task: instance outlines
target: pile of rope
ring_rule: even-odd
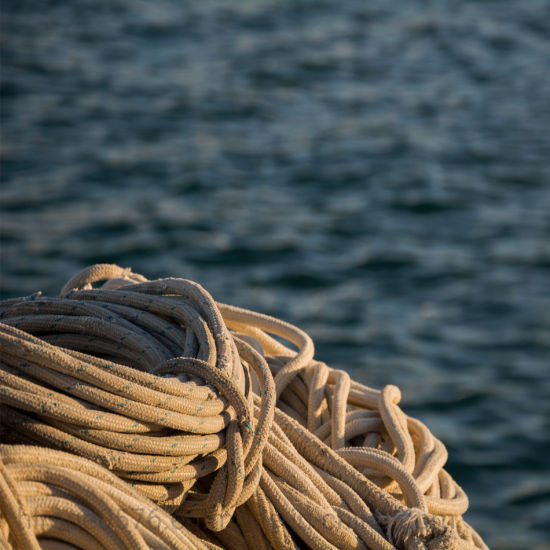
[[[0,525],[6,547],[50,548],[45,540],[59,539],[78,548],[96,548],[109,535],[122,548],[175,548],[282,549],[472,549],[487,548],[475,531],[461,518],[469,505],[466,495],[443,468],[447,458],[446,449],[421,422],[405,415],[398,405],[401,395],[394,385],[376,391],[350,379],[349,375],[315,360],[313,342],[305,332],[281,320],[214,301],[201,286],[191,281],[171,278],[152,281],[117,266],[102,264],[90,267],[71,279],[56,299],[37,295],[0,302],[0,436],[8,445],[1,445],[3,485],[0,506],[5,521]],[[64,540],[55,528],[44,528],[44,519],[78,525],[76,509],[93,515],[94,530]],[[74,482],[89,488],[94,477],[110,506],[120,506],[119,514],[99,513],[95,492],[91,504],[78,499],[92,495],[87,489],[80,495]],[[167,530],[136,526],[133,503],[153,508]],[[56,467],[67,470],[71,489],[57,483]],[[42,537],[38,546],[21,546],[21,537]],[[132,535],[115,526],[116,521],[129,526],[126,515],[134,520]],[[35,478],[29,460],[39,464]]]
[[[27,550],[81,548],[97,550],[131,548],[138,550],[153,548],[161,550],[179,549],[205,550],[216,547],[205,543],[182,526],[175,523],[171,516],[106,469],[89,460],[67,453],[42,447],[21,445],[1,445],[0,450],[0,496],[2,500],[2,515],[0,519],[0,541],[4,548],[13,546]]]

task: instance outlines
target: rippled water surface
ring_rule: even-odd
[[[250,307],[288,319],[313,334],[319,358],[376,387],[391,382],[402,387],[406,411],[426,422],[450,449],[449,470],[468,493],[471,503],[467,518],[494,549],[549,549],[550,469],[550,1],[448,1],[192,1],[82,0],[42,3],[6,0],[3,4],[2,55],[2,296],[16,296],[40,290],[54,295],[72,273],[94,262],[117,262],[151,277],[180,276],[199,280],[218,300]]]

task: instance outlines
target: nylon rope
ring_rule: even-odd
[[[279,319],[216,301],[196,282],[174,278],[151,280],[115,265],[101,264],[85,269],[67,282],[59,297],[31,296],[0,301],[0,548],[110,548],[285,549],[289,548],[403,550],[487,549],[480,536],[461,518],[469,506],[466,494],[443,468],[448,457],[444,446],[421,421],[407,416],[400,407],[401,393],[395,385],[373,390],[315,359],[314,344],[307,333]]]

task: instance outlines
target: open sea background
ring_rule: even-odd
[[[1,297],[43,292],[54,296],[71,274],[95,262],[115,262],[151,277],[178,276],[198,280],[219,300],[273,314],[301,326],[315,338],[317,357],[372,386],[394,383],[403,390],[405,411],[425,422],[449,449],[448,469],[471,497],[467,519],[495,550],[550,549],[550,0],[291,1],[287,0],[204,1],[74,0],[69,2],[4,0],[2,8]]]

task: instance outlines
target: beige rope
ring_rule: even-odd
[[[68,281],[58,299],[36,296],[0,302],[0,427],[6,439],[19,445],[1,447],[8,457],[0,486],[4,519],[0,524],[0,545],[36,548],[36,533],[46,547],[79,518],[89,518],[90,529],[71,529],[64,543],[79,547],[179,548],[183,539],[165,539],[145,526],[127,509],[130,501],[162,506],[173,527],[186,535],[186,544],[202,544],[210,548],[298,548],[341,549],[486,548],[481,538],[461,519],[468,506],[466,495],[443,468],[447,458],[445,448],[420,421],[406,416],[398,405],[401,397],[398,387],[388,386],[379,391],[354,382],[349,375],[315,360],[313,342],[305,332],[279,319],[216,302],[199,284],[181,279],[149,281],[125,268],[102,264],[85,270]],[[19,448],[42,460],[32,476]],[[130,529],[122,528],[114,519],[121,510],[135,520]],[[63,449],[63,464],[56,464],[47,447]],[[79,482],[85,484],[85,502],[76,499],[75,492]],[[108,496],[103,507],[97,505],[100,492]],[[41,447],[22,447],[29,441]]]
[[[206,549],[205,544],[181,525],[176,526],[169,515],[105,469],[88,460],[70,454],[41,447],[21,445],[0,445],[0,506],[5,524],[2,530],[8,545],[23,549],[38,549],[42,547],[42,538],[52,538],[81,548],[135,549],[144,550],[151,548]]]

